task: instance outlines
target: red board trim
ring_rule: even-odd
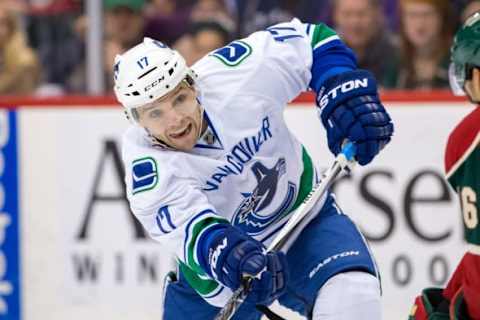
[[[48,97],[16,96],[0,96],[0,108],[15,108],[20,105],[23,108],[73,108],[77,107],[84,108],[94,108],[99,106],[110,107],[118,107],[119,104],[113,96],[90,96],[68,95],[70,96]],[[443,91],[381,91],[381,100],[386,103],[391,102],[467,102],[466,97],[456,97],[447,90]],[[308,103],[314,103],[314,96],[313,92],[305,92],[298,96],[293,102],[293,104]]]

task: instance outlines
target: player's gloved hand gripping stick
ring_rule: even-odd
[[[323,174],[320,182],[314,187],[310,193],[292,215],[287,224],[283,227],[267,249],[269,252],[281,250],[300,223],[309,215],[312,208],[316,203],[325,193],[342,170],[349,173],[355,163],[356,146],[350,142],[346,142],[343,146],[342,151],[337,155],[335,160],[331,167]],[[249,291],[250,285],[253,279],[250,275],[243,278],[243,284],[235,291],[230,299],[215,318],[215,320],[227,320],[231,319],[246,297]]]

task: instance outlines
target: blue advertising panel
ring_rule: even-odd
[[[20,280],[19,224],[18,185],[17,139],[16,120],[16,111],[0,110],[0,319],[17,320],[21,320],[20,307],[20,289],[21,287]]]

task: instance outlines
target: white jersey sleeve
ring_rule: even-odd
[[[231,294],[231,290],[222,286],[217,282],[209,277],[199,264],[196,256],[198,240],[202,234],[217,223],[229,223],[228,219],[217,214],[215,208],[207,198],[198,182],[199,180],[189,169],[191,165],[186,162],[183,153],[152,148],[144,130],[136,126],[132,126],[125,133],[122,144],[122,156],[126,171],[125,180],[128,200],[132,211],[152,239],[162,244],[164,248],[174,255],[181,271],[198,293],[212,305],[222,306]]]
[[[226,219],[217,215],[215,209],[205,196],[194,177],[189,177],[184,169],[188,164],[183,163],[183,159],[177,152],[164,150],[160,151],[150,147],[131,144],[131,140],[124,139],[123,157],[127,172],[132,172],[126,175],[126,181],[127,194],[132,211],[148,233],[151,238],[163,244],[179,261],[200,274],[205,274],[198,264],[195,254],[194,246],[201,233],[207,230],[209,226],[221,222],[229,222]],[[131,128],[125,135],[138,134],[139,128]]]
[[[251,95],[275,101],[275,105],[284,107],[302,92],[308,90],[312,75],[312,66],[314,59],[314,51],[330,47],[334,44],[341,44],[342,48],[346,48],[334,31],[324,24],[313,24],[303,23],[297,19],[293,19],[292,21],[278,24],[270,27],[265,30],[256,32],[246,38],[234,41],[228,45],[209,54],[193,66],[194,70],[212,86],[223,90],[227,87],[232,92],[231,96],[240,91],[244,95]],[[230,69],[232,72],[221,72]]]

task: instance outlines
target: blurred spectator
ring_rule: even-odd
[[[189,21],[191,7],[187,4],[172,0],[153,0],[152,3],[147,11],[147,15],[145,29],[145,36],[159,40],[170,46],[184,34],[187,32]]]
[[[18,15],[23,14],[21,15],[25,15],[28,10],[29,4],[31,7],[31,5],[28,0],[2,0],[0,5],[15,13]],[[16,18],[17,20],[21,20],[22,16],[17,16]],[[32,1],[34,0],[29,0]]]
[[[64,85],[69,74],[71,73],[78,61],[78,54],[77,52],[79,45],[75,38],[72,23],[81,13],[81,6],[79,0],[29,0],[30,10],[26,21],[29,40],[32,46],[38,53],[43,69],[42,83],[44,83],[43,88],[47,87],[55,93],[62,93]],[[41,92],[46,92],[42,88]]]
[[[223,0],[198,0],[192,9],[190,16],[191,22],[206,21],[215,21],[222,25],[229,33],[234,33],[235,25],[233,20],[229,13]]]
[[[123,53],[131,47],[143,41],[144,33],[144,20],[143,11],[145,4],[145,0],[104,0],[106,17],[105,36],[105,52],[104,61],[105,65],[107,89],[111,91],[113,87],[113,70],[115,55]]]
[[[19,27],[17,18],[11,10],[5,5],[0,5],[0,94],[33,94],[39,82],[40,72],[40,66],[36,54],[31,48],[27,46],[25,37]]]
[[[399,5],[398,4],[399,0],[382,0],[382,2],[384,9],[384,14],[386,22],[391,30],[396,33],[398,31],[399,27],[399,16],[398,9]]]
[[[295,6],[288,6],[288,11],[292,12],[294,16],[298,17],[302,22],[313,23],[324,22],[322,23],[331,24],[331,1],[323,0],[325,1],[313,0],[293,0]]]
[[[192,24],[189,32],[176,42],[173,47],[186,59],[187,65],[190,66],[211,51],[226,45],[229,41],[229,33],[221,24],[215,21],[201,21]]]
[[[400,0],[400,13],[401,27],[400,32],[401,50],[399,59],[392,59],[391,67],[386,76],[385,87],[401,89],[424,89],[449,88],[448,76],[449,56],[449,49],[452,37],[453,23],[452,11],[449,0]]]
[[[475,13],[475,12],[480,11],[480,0],[475,0],[467,3],[463,9],[461,15],[461,20],[462,24],[466,19]]]
[[[176,8],[176,4],[175,1],[165,0],[150,0],[145,9],[145,13],[146,17],[150,17],[158,15],[166,15],[166,16],[170,15],[174,12]]]
[[[294,15],[282,7],[282,1],[278,0],[224,0],[231,15],[236,21],[237,28],[235,37],[244,37],[256,31],[264,29],[277,23],[291,20]]]
[[[227,10],[223,0],[198,0],[191,8],[188,28],[184,35],[173,44],[174,48],[179,51],[186,60],[188,65],[191,65],[211,51],[227,44],[235,28],[235,25]]]
[[[375,76],[380,84],[384,82],[383,78],[389,63],[386,57],[393,58],[396,54],[396,49],[393,43],[392,36],[385,27],[382,8],[380,0],[334,0],[332,3],[332,15],[335,29],[346,43],[350,47],[353,49],[357,56],[359,68],[370,70]]]
[[[113,91],[113,68],[115,56],[124,52],[129,48],[142,41],[144,36],[144,26],[143,11],[146,0],[104,0],[105,20],[104,61],[104,79],[107,92]],[[69,92],[80,93],[86,92],[86,86],[87,82],[86,75],[86,59],[85,55],[86,35],[86,30],[88,26],[88,22],[86,17],[82,17],[76,20],[75,29],[77,38],[81,39],[82,45],[81,53],[82,51],[82,56],[74,71],[70,75],[67,86]]]
[[[104,0],[105,19],[105,35],[108,42],[112,42],[117,48],[118,53],[122,53],[126,50],[142,41],[144,34],[144,24],[143,9],[145,4],[145,0]]]
[[[336,0],[289,0],[295,3],[294,9],[290,10],[296,16],[305,22],[314,23],[322,22],[328,25],[333,25],[332,10],[333,4]],[[397,31],[398,27],[398,0],[379,0],[383,8],[383,12],[385,23],[389,30]]]

